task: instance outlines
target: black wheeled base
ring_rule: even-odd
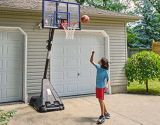
[[[47,101],[45,105],[42,105],[41,100],[42,102],[42,98],[39,96],[33,96],[30,101],[30,105],[37,111],[42,113],[43,112],[56,111],[60,110],[64,110],[64,105],[61,103],[57,101],[51,102],[53,103],[48,102]]]
[[[64,110],[64,106],[61,100],[51,84],[48,79],[43,79],[42,82],[43,87],[41,88],[43,88],[42,92],[42,96],[35,96],[31,97],[30,102],[30,104],[36,111],[41,112],[55,111],[60,110]]]

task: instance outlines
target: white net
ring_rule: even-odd
[[[76,23],[63,23],[61,24],[66,34],[66,39],[74,39],[74,35],[76,28],[77,30],[78,24]]]

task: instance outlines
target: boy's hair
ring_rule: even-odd
[[[102,57],[100,61],[101,61],[101,68],[108,70],[109,66],[109,64],[108,60],[104,57]]]

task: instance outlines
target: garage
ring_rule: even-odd
[[[109,39],[107,35],[102,31],[89,31],[86,30],[82,31],[77,31],[75,34],[75,38],[72,40],[66,40],[65,37],[65,33],[62,31],[57,31],[54,38],[53,43],[52,49],[51,68],[51,82],[56,90],[60,96],[66,96],[75,95],[88,94],[95,93],[96,70],[95,70],[94,66],[90,64],[90,61],[89,61],[92,50],[96,51],[95,52],[95,62],[99,62],[98,61],[101,57],[106,56],[109,60]]]
[[[25,39],[23,34],[16,28],[5,28],[0,27],[0,103],[6,102],[21,101],[23,100],[23,84],[24,78],[23,74],[24,74],[23,68],[24,64],[24,43]]]

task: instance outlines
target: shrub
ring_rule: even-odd
[[[157,78],[160,79],[160,56],[157,54],[153,52],[143,51],[141,52],[140,52],[136,54],[135,54],[130,58],[128,60],[125,65],[125,73],[128,80],[128,84],[129,84],[134,81],[139,81],[140,84],[145,83],[146,85],[146,91],[148,94],[148,80],[153,80]]]

